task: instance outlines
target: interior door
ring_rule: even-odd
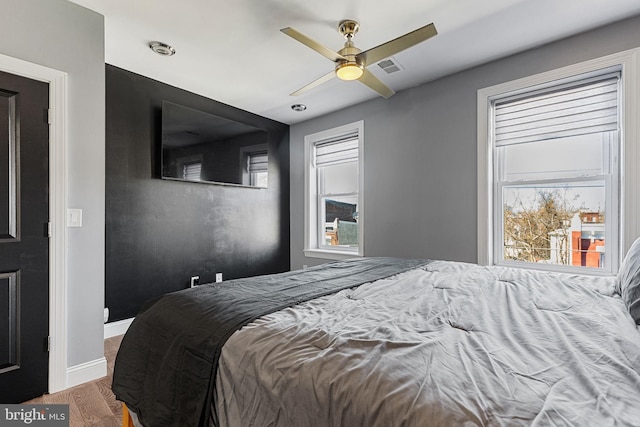
[[[14,75],[0,72],[0,403],[19,403],[46,392],[48,387],[48,346],[49,300],[48,225],[49,209],[48,172],[49,168],[48,153],[49,140],[47,115],[49,84]]]

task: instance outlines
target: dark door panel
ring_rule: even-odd
[[[48,107],[48,84],[9,74],[0,72],[0,403],[19,403],[46,392],[48,384],[48,351],[47,347],[49,306],[48,238],[47,233],[49,194],[48,185],[49,163],[48,159],[49,139],[46,115]]]
[[[3,172],[0,176],[0,240],[5,241],[17,238],[17,226],[16,222],[17,216],[17,200],[16,193],[17,187],[16,157],[17,153],[16,110],[15,112],[17,94],[13,92],[0,91],[0,163]]]

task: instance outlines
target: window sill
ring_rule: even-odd
[[[333,251],[317,249],[305,249],[303,254],[307,257],[314,258],[319,258],[335,260],[344,260],[352,258],[362,257],[364,256],[356,252],[338,251]]]
[[[608,270],[596,268],[578,267],[563,265],[540,263],[516,261],[503,261],[492,264],[496,266],[510,268],[519,268],[529,270],[533,270],[551,273],[557,273],[575,275],[606,277],[616,277],[618,274]]]

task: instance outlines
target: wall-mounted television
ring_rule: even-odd
[[[161,136],[162,178],[166,179],[257,187],[268,187],[268,133],[264,130],[251,125],[215,115],[166,101],[162,102],[162,129]]]

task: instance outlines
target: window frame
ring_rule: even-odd
[[[604,157],[608,162],[607,173],[595,175],[577,175],[558,178],[548,178],[540,180],[532,179],[524,179],[512,181],[500,177],[505,166],[504,159],[504,151],[500,151],[498,147],[492,145],[494,166],[493,175],[493,195],[494,211],[493,253],[494,265],[517,266],[525,268],[536,268],[531,262],[518,260],[508,260],[504,258],[504,221],[503,200],[501,196],[505,188],[517,186],[538,185],[552,185],[591,182],[600,182],[604,183],[606,220],[605,224],[605,238],[608,242],[606,252],[607,262],[603,268],[592,270],[596,274],[613,274],[619,264],[618,245],[619,233],[619,190],[618,185],[620,180],[619,147],[621,142],[620,130],[616,130],[616,137],[606,143],[608,151]],[[589,82],[610,80],[615,79],[618,92],[617,103],[621,106],[620,85],[620,72],[616,69],[613,73],[606,69],[599,72],[574,76],[565,85],[563,81],[560,87],[551,87],[551,92],[565,90],[579,86]],[[585,273],[585,267],[549,263],[539,269],[562,272]],[[509,102],[510,95],[502,96],[492,98],[492,109],[496,108],[495,101]],[[530,96],[534,97],[544,91],[540,91],[535,88],[530,88],[525,94],[524,99]],[[611,130],[605,138],[610,139]]]
[[[359,121],[304,136],[305,185],[304,198],[304,254],[308,257],[331,259],[337,260],[364,256],[364,206],[363,202],[364,186],[364,121]],[[357,131],[358,144],[358,249],[333,247],[326,246],[320,241],[319,237],[321,226],[319,222],[321,208],[320,197],[318,193],[318,169],[314,166],[314,144],[352,133]]]
[[[616,251],[618,255],[611,263],[610,268],[594,269],[522,262],[514,262],[514,266],[527,268],[595,275],[612,275],[616,274],[624,254],[631,244],[640,233],[640,207],[639,203],[640,175],[638,168],[640,161],[640,122],[638,118],[640,93],[640,79],[639,48],[622,52],[489,87],[478,90],[477,101],[477,160],[478,172],[477,203],[478,207],[477,224],[477,262],[482,265],[494,265],[499,264],[494,248],[497,243],[494,219],[497,209],[494,197],[494,151],[492,134],[492,104],[495,99],[525,93],[535,89],[554,86],[562,83],[591,75],[598,75],[616,71],[620,72],[620,96],[621,102],[620,125],[619,170],[620,175],[618,192],[619,204],[619,212],[617,226],[618,239]]]
[[[242,185],[257,188],[268,188],[269,151],[267,144],[257,144],[255,145],[240,147],[239,159],[240,169],[242,172]],[[250,169],[250,157],[257,154],[265,154],[267,159],[266,169],[264,171],[256,172],[252,172]],[[267,173],[267,186],[257,186],[257,178],[256,174]]]
[[[249,175],[249,185],[253,187],[263,188],[267,188],[268,186],[268,172],[266,171],[263,171],[259,172],[250,172]],[[260,182],[259,175],[261,175],[266,173],[267,185],[264,186],[258,185],[259,180]]]

